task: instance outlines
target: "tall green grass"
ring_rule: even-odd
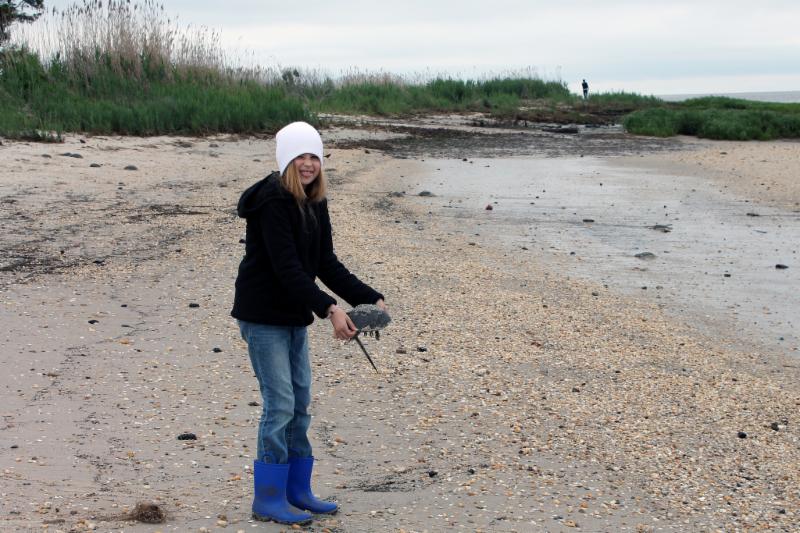
[[[727,140],[770,140],[780,138],[800,138],[800,104],[787,104],[758,102],[720,97],[709,97],[690,100],[669,107],[646,109],[633,112],[622,121],[627,131],[635,134],[664,137],[679,135],[689,135],[712,139]]]
[[[683,134],[722,139],[764,139],[799,136],[800,104],[777,104],[711,97],[671,105],[651,96],[622,92],[593,94],[586,100],[570,93],[563,81],[544,81],[531,72],[519,72],[477,80],[463,80],[446,76],[404,77],[388,73],[348,72],[335,78],[318,71],[241,66],[241,59],[231,60],[223,50],[218,33],[205,29],[182,28],[165,15],[163,6],[154,0],[84,0],[62,11],[50,10],[34,24],[16,27],[13,45],[0,51],[0,136],[57,139],[60,132],[116,133],[133,135],[272,132],[289,122],[301,119],[315,124],[320,113],[361,114],[391,116],[439,112],[484,112],[504,122],[535,121],[606,123],[627,114],[622,123],[632,133],[662,136]]]
[[[163,7],[149,0],[140,3],[85,1],[62,12],[51,11],[26,33],[17,38],[16,45],[0,51],[0,135],[11,137],[38,137],[42,132],[81,131],[91,133],[113,133],[144,135],[175,133],[246,132],[273,131],[288,122],[296,120],[317,121],[299,96],[290,94],[284,84],[265,84],[260,79],[268,74],[255,69],[242,69],[229,66],[215,33],[201,30],[181,30],[163,15]]]
[[[600,110],[626,110],[628,111],[664,105],[664,101],[654,96],[622,91],[613,91],[611,92],[591,94],[586,102],[589,108]]]
[[[0,134],[8,137],[33,136],[42,131],[78,131],[90,133],[115,133],[133,135],[150,135],[174,133],[197,134],[216,132],[250,132],[273,131],[282,125],[295,120],[315,121],[300,99],[290,95],[280,86],[266,86],[254,80],[221,77],[216,72],[198,68],[190,69],[146,72],[138,77],[118,75],[107,57],[99,56],[91,78],[75,77],[62,62],[55,61],[45,67],[37,56],[24,49],[4,51],[1,55],[0,93],[9,95],[0,106]]]
[[[427,112],[472,111],[487,111],[517,108],[524,101],[534,99],[570,99],[570,94],[563,82],[542,80],[533,78],[498,78],[483,80],[460,80],[441,77],[419,83],[409,83],[398,77],[382,76],[366,76],[359,80],[348,79],[343,83],[331,82],[327,92],[311,91],[315,98],[308,101],[312,109],[322,112],[347,113],[360,113],[380,115],[396,115]]]

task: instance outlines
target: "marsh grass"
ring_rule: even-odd
[[[623,124],[627,131],[635,134],[664,137],[676,135],[688,135],[721,140],[770,140],[780,138],[800,138],[800,104],[789,104],[751,101],[722,97],[707,97],[689,100],[667,107],[638,110],[625,117]]]
[[[62,11],[51,10],[34,25],[17,34],[14,46],[0,52],[0,94],[4,95],[0,117],[0,136],[27,137],[38,131],[50,132],[73,131],[146,135],[170,133],[251,132],[272,131],[292,120],[315,121],[300,97],[288,93],[284,84],[262,82],[276,73],[258,69],[245,69],[233,66],[223,53],[218,34],[203,28],[180,29],[174,21],[165,17],[162,6],[149,0],[139,3],[86,1]]]
[[[396,116],[438,112],[483,112],[507,123],[536,122],[608,123],[622,118],[627,130],[637,134],[664,136],[683,134],[725,139],[764,139],[799,136],[800,104],[774,104],[713,97],[690,100],[679,104],[668,104],[655,97],[623,92],[593,94],[586,100],[570,93],[563,81],[542,80],[535,71],[517,71],[470,81],[428,73],[406,76],[383,72],[348,71],[334,77],[322,71],[280,67],[242,66],[242,58],[230,59],[220,44],[220,34],[204,27],[183,27],[165,15],[163,6],[153,0],[84,0],[62,11],[50,9],[34,24],[15,27],[12,46],[0,50],[0,136],[58,142],[62,131],[140,135],[273,132],[290,121],[303,120],[316,124],[318,113],[358,114]]]
[[[609,111],[611,110],[623,112],[664,105],[664,101],[654,96],[621,91],[610,92],[591,94],[585,102],[587,107],[596,111]]]
[[[483,80],[461,80],[443,77],[412,84],[399,77],[383,75],[379,77],[364,76],[359,79],[349,78],[339,81],[329,80],[327,91],[312,91],[314,98],[307,99],[311,108],[320,112],[373,114],[380,115],[397,115],[430,112],[476,111],[502,112],[518,108],[522,101],[537,99],[569,99],[569,92],[563,82],[528,78],[494,78]]]

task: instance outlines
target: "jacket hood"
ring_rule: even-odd
[[[247,218],[257,213],[266,202],[275,198],[284,198],[291,197],[290,193],[283,188],[280,184],[279,173],[276,171],[269,175],[248,188],[243,192],[238,202],[237,211],[238,216],[242,218]]]

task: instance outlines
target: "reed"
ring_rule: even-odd
[[[706,101],[690,101],[670,107],[648,109],[636,111],[625,117],[623,124],[627,131],[635,134],[664,137],[678,135],[689,135],[718,140],[769,140],[781,138],[800,138],[800,107],[796,104],[783,104],[727,99],[697,99]]]
[[[19,28],[11,47],[0,52],[0,90],[4,95],[0,120],[0,135],[12,137],[36,137],[35,132],[70,131],[148,135],[172,133],[199,134],[214,132],[251,132],[272,131],[293,120],[317,121],[299,97],[288,93],[284,84],[263,82],[277,74],[264,69],[239,67],[227,58],[219,42],[219,34],[204,28],[182,28],[164,15],[163,6],[150,0],[138,3],[115,1],[85,0],[63,11],[49,10],[35,25]]]
[[[684,134],[720,139],[765,139],[800,136],[800,104],[774,104],[716,97],[694,99],[671,105],[655,97],[623,92],[593,94],[586,100],[570,93],[563,81],[543,80],[532,69],[468,80],[426,72],[405,77],[386,72],[350,70],[335,76],[319,70],[259,66],[254,60],[244,67],[241,57],[230,58],[221,46],[219,33],[205,27],[183,27],[165,14],[163,5],[154,0],[84,0],[62,11],[50,9],[34,24],[15,27],[12,45],[0,51],[0,135],[57,141],[63,131],[141,135],[273,132],[294,119],[317,123],[319,113],[361,114],[395,116],[442,112],[483,112],[509,123],[539,121],[605,124],[620,119],[631,133],[661,136]]]

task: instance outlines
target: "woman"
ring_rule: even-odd
[[[245,255],[239,267],[232,314],[238,321],[263,398],[263,408],[258,431],[258,456],[254,463],[253,518],[293,524],[310,522],[311,514],[293,511],[288,504],[313,513],[336,513],[337,504],[316,499],[311,490],[310,482],[314,459],[308,438],[311,373],[309,363],[306,327],[313,322],[313,314],[331,321],[335,338],[349,340],[358,330],[335,299],[316,286],[316,277],[350,304],[374,303],[385,309],[382,295],[362,282],[340,263],[333,250],[331,227],[326,198],[326,180],[322,169],[323,145],[319,133],[307,123],[295,122],[281,129],[276,135],[276,156],[280,169],[249,188],[241,195],[237,214],[247,220]]]

